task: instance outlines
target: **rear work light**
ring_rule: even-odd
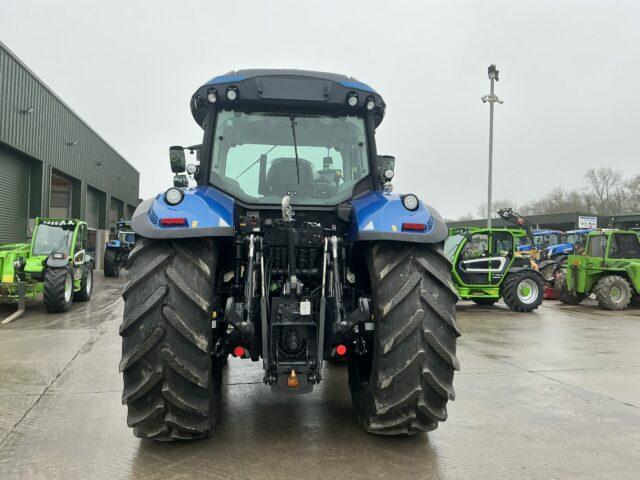
[[[426,224],[422,223],[403,223],[402,226],[402,230],[405,231],[424,232],[426,229]]]
[[[163,227],[182,227],[187,226],[187,219],[185,218],[161,218],[160,221],[160,226]]]

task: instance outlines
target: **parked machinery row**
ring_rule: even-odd
[[[520,312],[534,311],[542,302],[543,298],[556,298],[564,303],[576,305],[593,293],[602,308],[613,310],[625,309],[629,304],[640,300],[640,239],[638,230],[584,229],[562,232],[555,230],[534,230],[526,219],[507,208],[498,212],[501,217],[520,228],[462,228],[452,229],[446,243],[446,252],[452,263],[452,277],[461,299],[469,299],[480,305],[492,305],[502,298],[510,309]]]

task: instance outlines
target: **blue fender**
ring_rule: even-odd
[[[556,255],[567,254],[572,253],[574,249],[574,245],[571,243],[561,244],[555,245],[548,247],[547,252],[549,257]]]
[[[132,216],[131,227],[135,233],[144,237],[157,239],[180,238],[234,236],[234,222],[233,218],[234,206],[233,198],[210,186],[199,186],[191,188],[183,188],[184,198],[178,205],[172,206],[165,202],[164,193],[158,195],[153,199],[149,199],[141,203]],[[184,223],[176,225],[163,225],[163,219],[182,219]]]
[[[350,235],[353,241],[389,240],[420,243],[438,243],[444,241],[448,235],[448,230],[445,223],[440,215],[436,210],[420,201],[418,208],[414,211],[407,210],[402,203],[401,195],[388,192],[372,191],[350,201],[354,211],[354,220]],[[404,228],[404,224],[421,224],[425,226],[423,231],[411,231]]]

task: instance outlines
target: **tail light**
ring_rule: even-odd
[[[163,227],[182,227],[187,226],[187,219],[185,218],[177,218],[172,217],[168,218],[161,218],[160,221],[160,226]]]

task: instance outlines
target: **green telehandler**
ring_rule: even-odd
[[[566,304],[577,305],[593,292],[600,307],[609,310],[623,310],[633,301],[640,300],[640,237],[638,232],[630,230],[597,230],[588,234],[584,254],[569,256],[563,271],[556,281],[554,289],[558,299]]]
[[[68,311],[74,301],[89,301],[92,292],[94,263],[92,258],[85,251],[88,234],[86,223],[76,219],[44,218],[38,217],[35,223],[35,228],[31,243],[7,244],[0,245],[0,303],[18,304],[18,310],[0,323],[8,323],[22,316],[27,302],[35,301],[41,292],[47,312],[55,313]]]
[[[522,229],[502,228],[452,228],[445,244],[445,252],[452,264],[452,279],[460,298],[471,300],[478,305],[493,306],[501,297],[510,309],[517,312],[529,312],[538,308],[542,301],[546,278],[540,272],[530,252],[522,252],[517,249],[528,237],[527,231]]]

